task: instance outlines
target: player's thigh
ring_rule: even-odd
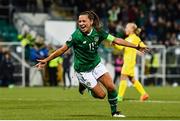
[[[76,73],[78,79],[81,84],[84,85],[84,86],[94,92],[92,93],[96,95],[94,96],[97,98],[103,99],[106,95],[104,91],[99,82],[97,82],[97,81],[93,74],[91,73],[93,72],[83,72],[79,73]]]
[[[97,97],[101,99],[105,98],[106,94],[102,87],[100,83],[99,84],[99,81],[95,87],[91,89],[95,95]]]
[[[105,73],[100,77],[98,79],[104,86],[108,91],[112,91],[115,90],[115,86],[109,73],[107,72]]]

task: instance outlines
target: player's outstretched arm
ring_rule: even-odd
[[[36,60],[39,62],[34,66],[37,67],[39,69],[40,69],[44,68],[48,61],[49,61],[61,55],[67,50],[70,48],[65,44],[66,45],[64,45],[60,48],[55,51],[46,58],[44,59]]]
[[[129,47],[134,48],[144,53],[147,51],[148,51],[148,47],[146,46],[141,46],[141,42],[137,45],[136,45],[124,40],[124,39],[119,38],[115,38],[113,42],[113,44],[116,44]]]

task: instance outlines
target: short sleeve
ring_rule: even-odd
[[[107,39],[109,33],[108,33],[104,30],[102,28],[99,32],[99,33],[103,40]]]
[[[105,40],[112,42],[113,40],[114,42],[115,37],[107,32],[103,30],[100,31],[100,35],[104,41]]]
[[[66,44],[69,48],[73,46],[74,45],[74,41],[77,39],[75,39],[78,35],[78,31],[79,33],[78,28],[69,38],[66,42]]]
[[[69,48],[73,46],[73,37],[72,34],[66,42],[66,44]]]
[[[140,41],[140,47],[148,47],[143,43],[145,42]]]

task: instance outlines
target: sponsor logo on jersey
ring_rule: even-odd
[[[83,44],[86,44],[86,41],[83,41]]]

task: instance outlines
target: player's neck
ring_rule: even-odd
[[[87,36],[90,36],[93,30],[93,29],[92,27],[89,33],[87,33]]]
[[[136,33],[130,33],[129,36],[131,36],[135,34]]]

